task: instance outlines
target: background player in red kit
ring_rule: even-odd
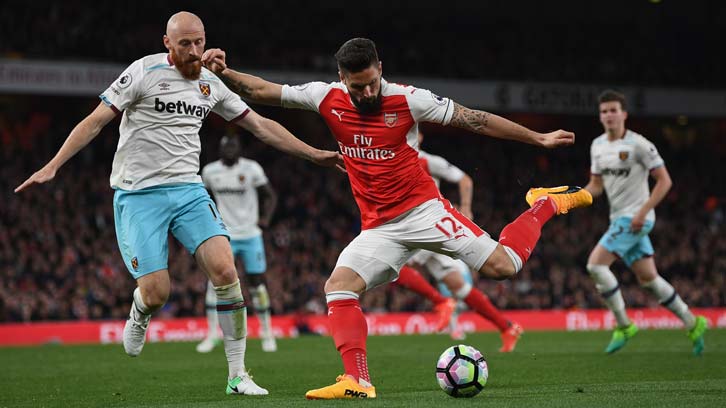
[[[533,206],[502,230],[498,243],[443,199],[432,179],[420,165],[416,148],[419,121],[455,126],[485,135],[552,148],[574,144],[574,134],[561,130],[548,133],[538,133],[496,115],[467,108],[426,90],[389,83],[382,78],[382,67],[374,43],[369,39],[355,38],[344,43],[335,55],[339,69],[340,82],[331,83],[313,82],[292,87],[273,83],[228,69],[223,51],[214,48],[204,53],[202,61],[240,95],[254,102],[315,111],[321,115],[335,137],[342,153],[353,193],[361,212],[362,232],[343,250],[325,287],[331,333],[344,364],[345,374],[338,377],[335,384],[306,392],[308,399],[374,398],[376,393],[368,372],[366,352],[367,325],[358,298],[365,291],[395,279],[400,269],[417,249],[426,249],[461,259],[473,270],[493,279],[506,279],[517,273],[529,257],[540,235],[541,228],[553,215],[591,204],[592,198],[586,190],[566,187],[530,190]]]

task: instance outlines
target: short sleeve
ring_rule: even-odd
[[[594,142],[591,146],[590,151],[590,157],[591,161],[590,172],[593,175],[600,175],[601,173],[601,169],[598,162],[598,157],[596,153],[596,148]]]
[[[211,110],[216,113],[229,122],[235,122],[247,115],[250,111],[249,107],[240,97],[240,96],[234,93],[224,84],[220,82],[215,82],[221,94],[215,105]]]
[[[255,188],[260,187],[269,183],[269,181],[263,169],[259,164],[255,162],[251,167],[252,177],[252,183]]]
[[[449,162],[441,156],[430,155],[427,159],[428,168],[432,177],[439,178],[451,183],[457,183],[464,177],[465,173],[460,169]]]
[[[319,105],[331,89],[331,85],[323,82],[311,82],[293,86],[283,85],[281,97],[281,105],[286,108],[296,108],[319,112]]]
[[[140,99],[143,88],[141,84],[144,72],[143,65],[143,60],[139,59],[126,68],[121,74],[99,97],[106,105],[118,113],[124,110],[130,105]]]
[[[451,99],[439,96],[428,90],[417,88],[412,88],[412,90],[406,94],[407,101],[413,117],[416,122],[431,122],[443,125],[448,125],[453,115],[454,103]]]
[[[648,170],[652,170],[656,168],[664,165],[664,161],[660,155],[657,149],[653,143],[642,137],[636,144],[636,157]]]

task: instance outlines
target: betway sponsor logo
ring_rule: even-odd
[[[610,168],[604,168],[601,172],[601,176],[606,176],[610,175],[618,177],[628,177],[630,173],[631,169],[629,168],[618,168],[614,169]]]
[[[204,118],[208,115],[210,109],[203,106],[188,104],[184,101],[169,102],[165,102],[155,97],[154,109],[159,112],[165,112],[175,114],[179,114]]]

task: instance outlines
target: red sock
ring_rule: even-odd
[[[399,274],[399,278],[395,282],[401,286],[410,290],[428,299],[435,304],[439,304],[448,300],[436,290],[418,271],[411,267],[404,265]]]
[[[515,220],[504,228],[500,235],[499,243],[512,249],[519,256],[524,264],[530,256],[540,236],[542,227],[556,212],[556,204],[548,197],[535,202],[531,208],[523,213]]]
[[[368,332],[367,324],[357,299],[346,299],[332,301],[328,303],[328,315],[331,333],[335,343],[336,347],[341,355],[343,361],[345,373],[352,376],[357,380],[361,378],[370,383],[370,378],[368,370],[366,352],[366,340]]]
[[[463,300],[469,307],[485,318],[490,321],[501,331],[505,330],[510,326],[509,322],[491,302],[487,296],[476,288],[472,288],[470,292]]]

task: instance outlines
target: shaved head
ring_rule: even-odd
[[[198,33],[204,31],[204,26],[200,18],[194,14],[186,11],[181,11],[171,16],[167,23],[166,31],[166,35],[170,37],[187,34]]]
[[[194,14],[186,11],[181,11],[171,16],[167,23],[166,32],[164,36],[164,44],[169,51],[170,58],[175,66],[184,78],[194,80],[199,78],[202,69],[201,58],[204,51],[206,39],[205,38],[204,26],[200,18]]]

